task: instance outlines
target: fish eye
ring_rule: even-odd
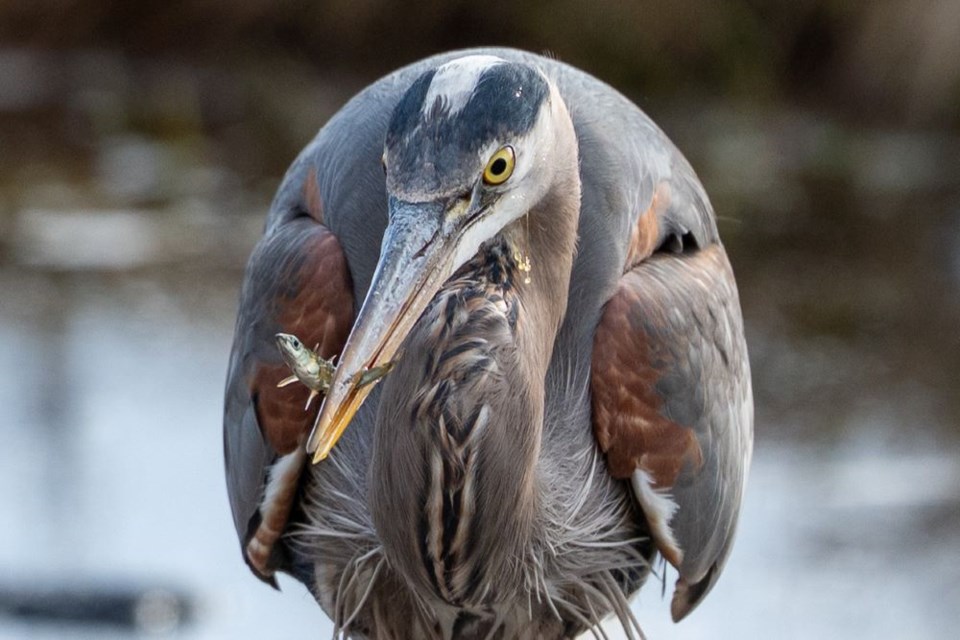
[[[502,147],[493,154],[488,161],[483,173],[483,182],[489,185],[498,185],[504,183],[511,175],[515,166],[515,154],[514,150],[510,145]]]

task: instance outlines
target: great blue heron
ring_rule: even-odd
[[[399,70],[362,91],[328,122],[288,170],[247,268],[226,389],[224,429],[227,485],[244,556],[257,576],[272,583],[275,571],[288,572],[306,585],[343,635],[376,638],[571,638],[613,613],[630,636],[640,632],[626,602],[648,575],[658,553],[679,571],[671,611],[676,621],[688,614],[714,585],[730,551],[752,448],[752,393],[737,290],[707,196],[687,161],[649,118],[614,89],[562,62],[514,50],[488,49],[442,54]],[[310,390],[299,384],[276,386],[289,374],[273,338],[281,330],[339,361],[319,414],[304,409]]]

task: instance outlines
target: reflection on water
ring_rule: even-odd
[[[718,587],[690,619],[674,628],[658,583],[648,585],[634,607],[649,637],[845,638],[950,638],[960,624],[960,431],[956,373],[960,368],[960,190],[956,181],[960,142],[949,136],[853,131],[812,116],[704,106],[698,113],[663,107],[656,116],[690,155],[714,197],[741,286],[754,369],[757,403],[757,448],[737,544]],[[328,637],[331,625],[302,587],[286,579],[280,595],[253,579],[240,559],[223,483],[220,426],[223,382],[242,264],[259,231],[271,188],[239,179],[235,165],[210,160],[207,143],[130,132],[110,132],[93,149],[94,176],[73,177],[70,167],[52,162],[32,180],[0,160],[0,397],[3,409],[0,485],[6,488],[0,539],[0,638],[128,638],[150,631],[178,638]],[[106,626],[46,623],[13,614],[14,594],[45,594],[59,602],[81,602],[90,591],[119,599],[131,614]],[[110,110],[112,90],[103,86],[80,107]],[[161,605],[183,601],[182,616]],[[155,594],[138,614],[141,594]]]
[[[229,347],[235,278],[199,282],[189,277],[168,278],[61,275],[50,278],[16,274],[16,280],[3,279],[5,309],[16,308],[15,318],[0,325],[0,364],[5,377],[2,400],[7,408],[6,445],[0,452],[0,481],[9,491],[0,538],[0,587],[58,588],[64,585],[126,587],[132,590],[172,589],[191,595],[196,621],[179,629],[177,637],[289,637],[292,633],[273,634],[275,627],[291,632],[295,620],[312,628],[325,624],[320,610],[305,606],[306,594],[296,585],[284,598],[250,578],[240,558],[225,497],[219,427],[225,354]],[[27,628],[32,637],[64,637],[65,627],[25,626],[25,621],[0,618],[0,637],[22,637]],[[132,637],[132,632],[114,629],[69,628],[80,637]],[[53,326],[43,326],[52,305],[64,307]]]
[[[296,637],[306,628],[319,638],[329,634],[330,624],[301,587],[287,580],[281,596],[254,580],[240,560],[223,487],[219,425],[222,382],[232,320],[235,277],[90,276],[42,277],[20,275],[4,280],[5,302],[15,302],[18,312],[0,324],[0,361],[5,377],[1,399],[7,409],[6,446],[0,452],[0,484],[9,488],[0,540],[1,586],[58,587],[65,585],[176,589],[191,596],[195,620],[169,633],[181,638]],[[637,614],[651,637],[731,637],[945,638],[960,620],[958,603],[960,560],[960,462],[952,451],[920,447],[907,452],[869,445],[864,436],[828,451],[759,442],[736,550],[717,589],[687,622],[673,630],[658,584],[649,585],[637,602]],[[30,625],[23,619],[0,618],[0,637],[65,637],[134,637],[121,628]],[[67,307],[57,323],[45,319],[50,303]]]

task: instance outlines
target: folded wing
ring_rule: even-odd
[[[312,403],[310,410],[304,409],[310,390],[298,383],[278,388],[276,384],[291,374],[276,347],[275,333],[292,333],[326,359],[340,353],[353,320],[352,286],[346,260],[337,239],[324,223],[311,171],[301,214],[290,215],[270,226],[251,256],[245,276],[225,394],[224,443],[227,485],[234,519],[246,562],[259,577],[274,585],[273,572],[285,566],[285,550],[281,539],[295,499],[305,461],[302,445],[313,424],[319,403]]]
[[[607,457],[610,474],[630,481],[661,555],[680,571],[671,607],[675,621],[687,615],[709,591],[721,571],[731,547],[752,448],[753,408],[749,366],[737,291],[725,250],[717,243],[702,248],[658,252],[637,263],[622,276],[617,291],[606,306],[595,337],[592,388],[595,434]]]

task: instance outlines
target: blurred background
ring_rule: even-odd
[[[330,623],[301,586],[287,579],[280,594],[254,580],[241,561],[222,479],[221,418],[222,389],[242,269],[285,166],[345,100],[376,77],[433,52],[481,44],[502,44],[551,53],[612,83],[649,113],[688,156],[708,189],[740,284],[756,394],[756,453],[737,544],[719,587],[686,622],[671,625],[660,584],[652,581],[636,601],[635,612],[651,638],[953,638],[960,623],[960,6],[956,0],[909,0],[852,3],[841,0],[617,2],[390,2],[386,0],[130,2],[116,0],[0,1],[0,402],[5,410],[0,426],[0,638],[281,638],[330,637]]]

